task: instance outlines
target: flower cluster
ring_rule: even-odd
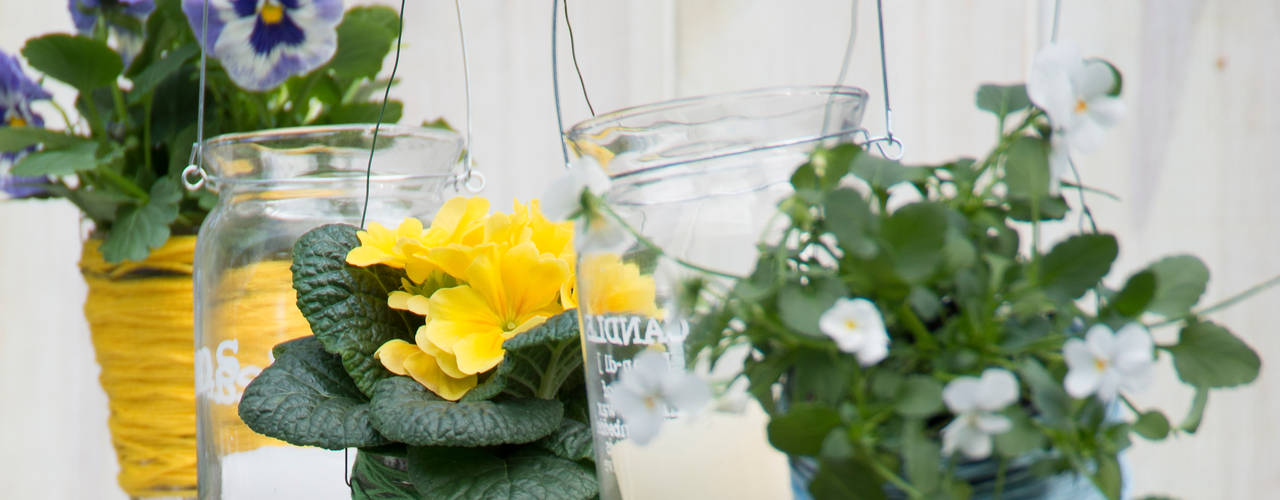
[[[26,75],[16,58],[0,51],[0,128],[13,127],[43,127],[43,119],[30,108],[34,101],[50,99],[51,95]],[[8,175],[8,170],[25,154],[33,148],[13,153],[0,151],[0,190],[15,198],[30,196],[40,192],[39,188],[29,185],[42,182],[43,179],[36,177],[16,177]]]
[[[512,214],[489,213],[489,204],[484,198],[457,198],[447,201],[427,228],[418,219],[408,218],[393,230],[374,223],[358,234],[361,244],[347,255],[347,263],[358,267],[381,265],[404,270],[403,287],[388,296],[388,306],[425,317],[412,343],[396,339],[383,344],[375,356],[393,373],[410,376],[442,398],[456,401],[477,385],[479,375],[494,369],[504,358],[503,342],[542,324],[549,318],[578,306],[571,222],[551,222],[542,213],[536,200],[526,205],[516,202]],[[598,310],[657,314],[653,278],[641,275],[636,267],[605,255],[585,261],[583,271],[607,276],[615,286],[583,298]]]

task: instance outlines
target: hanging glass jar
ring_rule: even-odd
[[[634,237],[622,245],[617,238],[578,237],[578,301],[582,324],[586,374],[602,499],[789,498],[790,492],[786,457],[769,447],[765,433],[766,415],[747,394],[737,368],[721,363],[711,372],[695,359],[686,359],[690,323],[680,314],[681,291],[690,278],[717,281],[715,273],[749,275],[757,258],[756,243],[774,238],[778,202],[793,193],[788,178],[818,144],[850,140],[862,117],[867,93],[849,87],[803,87],[770,89],[673,101],[618,111],[576,125],[567,136],[577,154],[596,158],[611,178],[611,187],[602,195],[606,203],[642,237],[663,250],[661,254]],[[636,384],[620,379],[660,379],[688,368],[710,384],[712,399],[697,412],[661,403],[650,394],[636,400]],[[616,298],[651,292],[655,307],[618,310]],[[618,414],[648,406],[657,420]],[[666,361],[666,373],[642,375],[655,367],[645,356]],[[737,351],[738,360],[748,355],[745,346]],[[668,403],[682,396],[661,394]]]
[[[383,125],[378,132],[371,173],[366,177],[374,136],[371,124],[274,130],[217,137],[206,142],[203,166],[212,189],[218,192],[218,202],[201,227],[195,257],[195,356],[200,499],[348,498],[349,492],[344,480],[345,454],[316,448],[295,447],[254,433],[238,418],[237,405],[244,387],[272,361],[271,348],[280,342],[311,334],[309,326],[298,310],[291,275],[291,250],[296,239],[309,230],[328,223],[360,225],[367,201],[367,221],[393,226],[410,215],[428,221],[444,201],[445,191],[454,185],[463,140],[451,131]]]

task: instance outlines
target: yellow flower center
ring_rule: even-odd
[[[267,1],[261,9],[260,15],[263,22],[268,25],[273,25],[278,24],[283,21],[284,15],[284,8],[279,4],[273,1]]]
[[[858,325],[857,324],[854,320],[850,319],[846,319],[844,323],[844,325],[848,330],[852,330],[856,329]]]
[[[649,395],[644,398],[643,402],[645,407],[649,410],[653,410],[657,408],[657,403],[658,405],[657,398],[653,395]]]
[[[1077,99],[1076,105],[1074,109],[1075,113],[1080,114],[1086,112],[1088,109],[1088,103],[1083,99]]]
[[[504,329],[506,331],[514,331],[517,327],[518,325],[513,321],[509,321],[505,324]]]
[[[13,116],[8,120],[8,125],[12,127],[23,127],[27,125],[27,123],[24,119],[19,116]]]
[[[1099,371],[1105,371],[1108,365],[1107,360],[1098,358],[1100,359],[1095,359],[1095,368]]]

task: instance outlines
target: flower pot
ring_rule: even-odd
[[[602,198],[629,228],[604,216],[604,224],[581,224],[578,238],[578,299],[582,325],[587,383],[602,498],[785,498],[789,493],[785,458],[769,446],[764,433],[765,416],[740,383],[730,384],[742,369],[726,364],[709,373],[694,359],[687,359],[698,325],[689,325],[682,303],[689,277],[722,284],[715,272],[742,276],[752,272],[759,240],[771,237],[769,226],[779,201],[792,194],[789,178],[817,144],[849,140],[857,130],[867,97],[864,91],[843,86],[769,89],[672,101],[609,113],[574,126],[567,136],[576,153],[597,159],[612,181]],[[632,405],[619,399],[627,390],[620,380],[639,370],[638,356],[657,351],[676,372],[691,369],[711,386],[712,400],[698,412],[644,399],[641,406],[653,410],[649,416],[626,416],[618,409]],[[645,287],[653,288],[657,307],[646,311],[616,307],[618,301]],[[623,234],[622,238],[602,236],[606,233]]]
[[[141,262],[106,263],[99,251],[101,240],[91,239],[85,243],[79,267],[89,288],[84,310],[101,373],[100,380],[107,395],[110,412],[108,422],[120,467],[118,481],[123,491],[134,498],[163,497],[195,497],[197,485],[195,415],[195,397],[191,386],[193,363],[191,352],[192,310],[192,260],[196,244],[194,236],[175,236]]]
[[[304,232],[329,223],[361,224],[367,197],[367,221],[393,225],[408,216],[428,218],[439,208],[453,183],[463,141],[455,134],[445,130],[390,126],[382,126],[368,174],[374,126],[357,125],[273,130],[212,138],[205,147],[205,167],[208,182],[219,194],[218,202],[200,229],[195,261],[195,329],[200,499],[274,498],[282,495],[301,498],[347,498],[348,489],[343,480],[344,454],[313,448],[296,447],[258,435],[244,425],[236,411],[244,387],[272,361],[271,348],[284,341],[312,333],[297,307],[290,269],[292,245]]]

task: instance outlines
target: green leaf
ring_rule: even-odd
[[[1155,273],[1149,270],[1137,273],[1130,277],[1122,289],[1110,301],[1110,308],[1124,316],[1135,318],[1145,310],[1155,296],[1157,281]]]
[[[1156,289],[1153,298],[1146,309],[1152,312],[1171,318],[1183,316],[1197,303],[1204,292],[1209,278],[1209,270],[1199,258],[1188,255],[1181,255],[1163,258],[1147,268],[1156,276]]]
[[[1038,199],[1039,207],[1038,220],[1043,221],[1062,220],[1071,209],[1062,195],[1057,196]],[[1011,198],[1008,214],[1009,218],[1017,221],[1032,222],[1032,208],[1029,198]]]
[[[869,259],[876,255],[878,248],[870,236],[874,227],[875,219],[868,204],[858,192],[848,188],[840,188],[826,194],[824,201],[823,212],[826,223],[824,227],[836,237],[839,247],[848,253],[862,259]]]
[[[536,449],[525,448],[506,456],[498,449],[415,447],[408,451],[409,476],[421,497],[426,499],[493,500],[534,500],[549,499],[580,500],[594,497],[598,491],[594,472],[578,464]]]
[[[1044,419],[1051,424],[1063,422],[1069,417],[1072,400],[1061,384],[1037,361],[1033,358],[1027,358],[1019,367],[1019,377],[1030,389],[1032,403]]]
[[[1167,348],[1173,359],[1178,376],[1183,382],[1198,388],[1224,388],[1250,383],[1256,379],[1260,370],[1261,360],[1255,351],[1228,330],[1212,322],[1196,322],[1185,327],[1180,331],[1178,343]]]
[[[829,407],[835,407],[847,397],[849,384],[858,364],[851,362],[849,355],[831,350],[819,350],[802,349],[790,358],[784,396],[793,404],[812,402]]]
[[[338,42],[337,50],[327,67],[331,69],[340,77],[349,81],[365,78],[373,79],[381,69],[384,60],[391,48],[397,34],[399,19],[396,11],[388,7],[356,7],[347,11],[342,22],[337,28]]]
[[[146,258],[150,251],[163,245],[170,238],[170,226],[177,217],[182,193],[174,179],[166,177],[158,180],[151,188],[149,199],[146,204],[139,207],[135,205],[122,207],[115,223],[111,227],[105,241],[100,248],[104,258],[109,262],[120,262],[125,260],[140,261]]]
[[[943,404],[942,397],[942,385],[939,381],[928,375],[912,375],[906,379],[898,392],[894,402],[894,410],[902,416],[924,418],[932,415],[940,410]]]
[[[985,84],[980,86],[977,92],[975,101],[978,108],[982,110],[991,112],[1001,118],[1031,106],[1031,102],[1029,98],[1024,84],[1007,85]]]
[[[238,407],[240,417],[253,431],[301,446],[316,446],[332,450],[384,445],[390,443],[374,429],[370,420],[368,400],[347,375],[338,357],[325,351],[315,337],[308,336],[281,344],[274,349],[275,361],[246,387]]]
[[[1209,394],[1209,389],[1205,388],[1197,388],[1195,394],[1193,401],[1186,417],[1179,427],[1186,432],[1194,434],[1200,426],[1207,403]]]
[[[417,382],[407,377],[392,377],[378,382],[371,400],[371,410],[374,427],[383,435],[395,441],[415,446],[448,446],[469,447],[529,443],[550,435],[560,426],[564,409],[560,401],[537,399],[514,399],[460,402],[442,400]]]
[[[809,491],[816,500],[882,500],[886,498],[881,486],[882,482],[872,469],[859,460],[821,460],[817,474],[809,485]]]
[[[80,171],[91,170],[97,166],[96,152],[97,144],[90,142],[81,142],[64,149],[48,149],[25,156],[12,170],[12,175],[25,176],[59,176],[70,175]]]
[[[382,111],[382,102],[364,102],[344,104],[334,108],[324,115],[322,122],[330,124],[367,123],[373,123],[377,122]],[[386,110],[382,117],[383,123],[394,123],[400,120],[404,106],[400,101],[392,100],[387,102]]]
[[[854,159],[849,170],[852,174],[868,183],[875,190],[882,191],[894,185],[905,182],[917,183],[922,182],[930,176],[931,169],[927,167],[907,167],[894,160],[890,160],[871,154],[859,154]]]
[[[575,461],[589,459],[593,457],[593,437],[591,427],[586,424],[570,418],[564,418],[561,422],[560,427],[551,434],[536,442],[543,448],[562,458]]]
[[[397,338],[412,342],[418,323],[406,313],[391,309],[386,302],[390,292],[399,288],[403,272],[383,266],[356,267],[346,264],[346,255],[360,243],[356,235],[358,229],[352,226],[335,224],[320,227],[305,234],[296,242],[293,251],[293,285],[298,295],[298,307],[311,326],[312,332],[328,351],[342,357],[343,365],[362,392],[372,396],[374,386],[379,380],[392,376],[372,354],[386,342]]]
[[[136,104],[140,102],[164,80],[178,73],[185,63],[199,54],[199,46],[193,42],[167,52],[163,58],[146,67],[142,72],[132,78],[133,87],[130,91],[128,98],[129,104]]]
[[[1063,302],[1074,300],[1098,284],[1109,271],[1118,253],[1118,245],[1115,237],[1107,234],[1084,234],[1073,236],[1058,244],[1045,256],[1041,263],[1040,283],[1046,295],[1053,299]]]
[[[820,316],[833,306],[837,299],[848,296],[848,290],[840,280],[832,278],[819,278],[807,284],[789,283],[779,291],[777,301],[779,316],[784,325],[800,334],[818,338],[827,338],[821,331],[818,324]]]
[[[1108,454],[1099,454],[1096,458],[1096,464],[1097,470],[1089,476],[1097,488],[1110,500],[1119,500],[1121,492],[1123,479],[1118,461],[1116,460],[1115,456]]]
[[[1013,142],[1006,155],[1004,181],[1009,191],[1009,197],[1043,201],[1048,198],[1050,185],[1049,148],[1048,142],[1042,139],[1029,136],[1021,136]]]
[[[86,37],[61,34],[52,34],[28,40],[21,53],[33,68],[67,84],[83,92],[88,92],[100,87],[112,85],[123,70],[122,58],[103,42]]]
[[[506,384],[509,389],[523,387],[538,388],[537,393],[515,393],[520,395],[548,399],[555,398],[568,381],[574,376],[582,373],[582,362],[578,317],[576,309],[572,309],[550,318],[541,325],[505,341],[502,346],[507,352],[497,374],[507,380]],[[634,315],[634,321],[639,321],[642,329],[648,318]],[[463,401],[474,401],[483,395],[464,397]],[[524,383],[508,383],[512,380],[518,380]]]
[[[829,149],[820,149],[814,152],[810,161],[814,171],[819,180],[819,186],[824,190],[829,190],[837,186],[845,175],[849,173],[853,160],[862,153],[861,147],[854,144],[842,144]]]
[[[29,147],[43,144],[47,150],[56,149],[65,149],[92,142],[89,139],[52,130],[33,127],[0,127],[0,152],[15,152],[24,150]]]
[[[1155,410],[1143,412],[1133,424],[1131,428],[1140,435],[1150,440],[1161,440],[1168,436],[1171,429],[1171,425],[1166,417],[1162,412]]]
[[[930,439],[925,435],[922,421],[912,419],[904,423],[902,438],[902,452],[906,477],[912,485],[924,492],[932,491],[938,486],[940,467],[942,463],[940,447],[937,442]]]
[[[944,247],[947,225],[947,211],[939,205],[925,201],[904,206],[892,214],[883,224],[882,235],[890,251],[896,273],[904,280],[911,283],[922,282],[933,274],[942,260],[942,253],[938,250]]]
[[[1008,431],[995,435],[994,440],[995,448],[999,455],[1008,458],[1015,458],[1031,452],[1044,446],[1046,439],[1044,435],[1034,424],[1025,410],[1017,406],[1012,406],[1003,412],[1010,421],[1012,425]]]
[[[799,403],[794,405],[784,414],[772,418],[767,426],[768,440],[773,447],[788,454],[795,455],[817,456],[821,450],[824,440],[830,431],[840,425],[840,417],[834,409],[818,403]]]

